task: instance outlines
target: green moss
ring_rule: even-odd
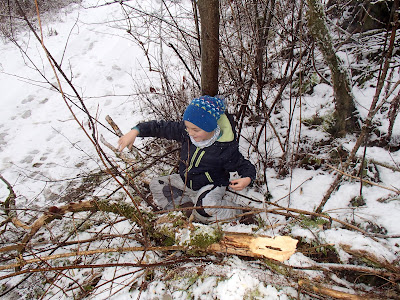
[[[299,165],[300,167],[311,168],[311,167],[315,169],[320,168],[322,164],[322,160],[319,158],[312,155],[304,154],[299,163]]]
[[[162,216],[158,220],[159,222],[155,224],[152,234],[166,246],[171,246],[179,243],[176,236],[186,225],[185,216],[180,212],[172,212]]]
[[[323,124],[323,118],[318,115],[315,115],[310,118],[308,118],[302,119],[302,123],[307,126],[310,127],[317,127]]]
[[[256,232],[262,229],[264,229],[268,227],[270,225],[258,215],[256,216],[255,217],[257,222],[256,225],[255,223],[256,227],[252,227],[252,232]]]
[[[310,228],[319,228],[322,226],[326,226],[329,222],[329,221],[323,218],[311,218],[301,214],[299,216],[299,220],[298,222],[301,227]]]
[[[320,77],[315,73],[308,74],[303,72],[303,74],[299,75],[295,80],[293,84],[293,87],[298,90],[299,94],[303,95],[304,94],[312,94],[315,86],[319,84],[320,82]]]
[[[244,300],[250,300],[259,299],[263,299],[264,294],[261,293],[258,287],[256,288],[251,290],[246,293],[243,297]]]
[[[87,285],[83,287],[85,291],[89,291],[93,290],[94,287],[91,285]]]
[[[284,276],[288,276],[290,275],[288,269],[284,266],[279,264],[272,260],[267,259],[263,261],[270,269],[278,274],[280,274]]]
[[[172,225],[174,227],[182,227],[185,223],[185,221],[181,219],[177,219],[179,220],[175,220]]]
[[[334,111],[323,116],[319,116],[318,114],[315,115],[310,118],[306,118],[302,120],[302,123],[312,129],[316,129],[321,130],[325,132],[330,133],[334,130],[335,123]]]
[[[357,197],[353,197],[350,201],[350,205],[353,207],[360,207],[366,205],[366,204],[365,200],[363,196],[355,196]]]
[[[198,227],[193,231],[192,231],[190,239],[190,246],[195,246],[193,247],[204,249],[211,245],[211,244],[216,243],[220,241],[223,235],[222,231],[218,228],[209,226],[200,226],[202,227]]]

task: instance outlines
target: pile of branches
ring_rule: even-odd
[[[255,236],[247,234],[237,235],[221,231],[221,223],[232,222],[227,220],[208,225],[196,224],[182,212],[185,208],[163,211],[155,206],[148,195],[141,175],[150,165],[143,167],[140,172],[136,171],[139,164],[133,155],[121,154],[102,138],[104,144],[116,153],[121,163],[126,164],[124,182],[106,198],[90,197],[90,189],[81,200],[74,202],[65,197],[66,205],[45,207],[28,221],[21,220],[17,212],[22,210],[16,205],[16,194],[5,178],[0,178],[10,192],[3,205],[4,220],[1,224],[1,254],[0,279],[3,285],[2,297],[8,296],[27,285],[44,280],[47,284],[36,293],[42,298],[60,293],[67,297],[79,298],[98,295],[107,285],[111,296],[122,289],[135,286],[144,291],[150,282],[157,280],[172,281],[175,273],[183,276],[203,275],[224,277],[229,267],[223,263],[229,255],[247,256],[247,261],[260,266],[254,270],[254,276],[267,285],[283,288],[288,287],[296,289],[299,294],[340,299],[382,299],[395,298],[399,292],[400,272],[399,261],[393,263],[377,257],[372,252],[353,249],[350,244],[330,245],[299,241],[297,251],[308,257],[308,262],[300,266],[288,263],[288,256],[282,260],[255,253],[246,248],[243,241]],[[255,205],[244,209],[246,214],[277,216],[284,216],[287,221],[276,231],[283,235],[291,223],[305,224],[304,220],[320,222],[324,228],[337,227],[357,232],[378,242],[392,237],[380,234],[372,234],[354,225],[324,214],[280,206],[265,199],[255,199],[240,195]],[[338,251],[344,251],[353,258],[346,264],[340,263]],[[251,225],[254,231],[270,228],[260,216],[257,225]],[[190,241],[182,242],[178,237],[183,230],[189,231]],[[129,278],[120,288],[111,283],[122,278]],[[101,175],[113,181],[116,175],[109,170]],[[113,197],[119,189],[124,189],[125,198]],[[321,271],[310,282],[309,271]],[[117,135],[121,134],[117,125],[108,118]],[[129,227],[122,233],[117,225],[121,223]],[[117,268],[123,268],[124,274],[116,274]],[[78,272],[81,276],[70,276],[71,272]],[[312,226],[304,225],[311,232],[315,230]],[[357,282],[367,282],[370,286],[357,284]],[[106,279],[110,272],[115,274],[112,278]],[[373,280],[361,281],[366,277]],[[84,238],[79,236],[85,232]]]
[[[105,153],[97,138],[98,120],[92,117],[83,100],[36,32],[27,15],[22,16],[41,44],[54,71],[63,98],[75,119],[94,146],[105,167],[101,176],[116,183],[116,187],[108,196],[94,197],[87,185],[79,187],[85,193],[74,201],[73,197],[64,197],[65,204],[42,208],[38,211],[18,206],[12,186],[5,178],[1,177],[2,182],[7,185],[10,192],[3,206],[3,219],[0,225],[1,253],[0,279],[3,285],[0,296],[5,297],[25,287],[34,287],[34,292],[26,297],[43,298],[61,294],[67,297],[81,298],[102,293],[105,287],[111,296],[128,287],[143,290],[154,280],[172,280],[175,274],[203,274],[223,277],[230,266],[223,265],[227,256],[233,254],[215,246],[221,243],[226,247],[229,234],[221,231],[219,223],[206,226],[201,236],[193,234],[200,226],[180,213],[183,209],[178,208],[171,211],[161,211],[152,202],[142,176],[149,168],[161,161],[172,168],[177,167],[173,159],[177,149],[173,143],[163,150],[150,151],[152,146],[147,146],[146,155],[139,151],[132,156],[124,156],[103,139],[103,144],[115,152],[119,163]],[[240,256],[248,256],[247,261],[260,267],[252,272],[261,282],[279,287],[291,287],[298,291],[298,296],[305,294],[320,298],[329,297],[341,299],[379,299],[396,298],[400,291],[399,285],[400,275],[399,261],[389,261],[376,257],[373,252],[356,250],[350,244],[330,245],[299,240],[298,251],[309,260],[300,266],[257,255],[249,255],[249,252],[234,253]],[[342,228],[356,232],[383,245],[386,239],[396,237],[379,234],[372,234],[355,225],[332,217],[322,212],[324,205],[345,175],[352,175],[336,169],[339,174],[316,211],[308,211],[281,206],[266,199],[246,199],[254,204],[244,214],[278,216],[285,220],[275,232],[286,235],[290,224],[301,224],[314,234],[312,227],[306,225],[304,221],[321,222],[321,226]],[[248,107],[251,91],[258,93],[253,107],[255,112],[261,108],[267,118],[257,121],[261,128],[250,141],[256,150],[269,125],[282,149],[282,161],[291,156],[289,134],[282,140],[269,117],[282,100],[282,95],[296,73],[296,69],[287,71],[277,85],[279,91],[270,105],[264,102],[263,91],[268,90],[261,74],[257,92],[252,87],[257,81],[240,78],[230,81],[243,89],[234,90],[245,98],[236,103],[241,107]],[[82,111],[88,116],[91,132],[78,119],[68,104],[70,99],[62,91],[58,73],[73,91]],[[238,109],[237,118],[240,130],[258,116],[251,111]],[[346,158],[343,171],[354,162],[357,150],[366,139],[361,135],[352,151]],[[183,230],[187,230],[195,241],[184,243],[175,237]],[[261,157],[267,157],[265,150],[258,152],[260,159],[260,170],[266,170],[269,162]],[[267,230],[274,226],[266,224],[262,217],[252,230]],[[350,258],[348,264],[340,263],[338,251],[345,251]],[[288,57],[288,66],[293,64],[294,42]],[[367,285],[357,284],[364,277],[374,278]],[[121,132],[110,118],[109,123],[119,137]],[[309,282],[310,271],[319,271],[317,276]],[[22,211],[29,212],[24,219],[20,217]],[[268,31],[263,31],[261,38],[269,36]],[[246,74],[258,74],[249,70]],[[392,190],[398,196],[399,190]],[[223,264],[219,269],[214,266]],[[259,65],[268,65],[263,61]],[[171,227],[161,225],[168,223]]]

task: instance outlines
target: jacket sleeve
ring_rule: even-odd
[[[154,120],[151,121],[140,123],[135,126],[139,131],[139,137],[153,137],[164,138],[170,140],[184,141],[183,140],[186,134],[185,127],[183,121],[179,122],[171,121],[166,121],[162,120],[160,121]]]
[[[237,142],[236,144],[235,142],[236,146],[230,148],[231,153],[228,155],[229,159],[229,160],[225,162],[225,168],[228,172],[232,172],[237,171],[239,175],[243,178],[246,177],[250,177],[252,181],[253,182],[256,178],[256,171],[255,167],[249,160],[245,159],[241,153],[240,154],[239,148]]]

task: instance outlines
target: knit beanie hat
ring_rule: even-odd
[[[224,103],[222,99],[216,97],[206,96],[201,96],[201,97],[193,99],[186,109],[183,116],[183,120],[188,121],[192,123],[203,130],[207,132],[211,132],[217,128],[217,122],[220,117],[225,111],[225,107]]]

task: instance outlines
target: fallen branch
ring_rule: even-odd
[[[398,274],[397,278],[400,278],[400,267],[394,265],[390,262],[383,258],[378,257],[372,253],[365,250],[351,249],[353,248],[349,245],[345,245],[341,244],[341,248],[346,252],[354,256],[360,258],[364,263],[369,261],[369,265],[377,266],[381,268],[384,268],[393,272],[396,274]]]
[[[132,206],[125,203],[116,203],[107,201],[95,200],[91,200],[87,201],[73,202],[60,207],[52,206],[30,226],[30,232],[25,235],[22,240],[19,246],[19,251],[22,252],[24,251],[27,244],[31,239],[43,225],[47,224],[55,219],[60,219],[65,214],[69,212],[96,211],[112,212],[132,220],[136,222],[138,221],[138,216],[136,213],[136,208]]]
[[[307,280],[299,280],[298,283],[300,288],[303,289],[322,295],[330,297],[337,299],[360,300],[364,300],[373,299],[365,295],[356,295],[336,290],[335,290],[331,288],[325,287],[319,284],[314,284]]]
[[[225,233],[222,239],[217,243],[215,243],[206,248],[206,252],[217,253],[221,253],[251,257],[262,258],[268,258],[280,261],[286,260],[295,252],[297,241],[287,236],[278,236],[273,238],[258,236],[254,236],[244,233]],[[78,256],[84,256],[102,253],[119,253],[137,251],[178,251],[197,250],[192,246],[177,246],[143,247],[132,247],[110,248],[82,251],[75,251],[67,253],[56,254],[52,255],[25,260],[19,258],[17,263],[0,266],[0,270],[12,269],[29,264],[36,263],[63,258]]]
[[[0,266],[0,270],[13,269],[13,268],[22,267],[28,264],[41,262],[63,258],[79,256],[85,256],[97,254],[102,253],[119,253],[135,251],[177,251],[186,249],[182,246],[170,246],[168,247],[134,247],[112,248],[99,249],[93,250],[81,251],[77,251],[66,253],[56,254],[27,260],[19,259],[19,262],[2,266]]]
[[[388,282],[390,280],[396,281],[400,280],[400,273],[397,271],[391,272],[393,271],[387,269],[381,268],[376,268],[364,266],[348,264],[323,263],[322,263],[317,263],[307,266],[297,267],[299,266],[289,266],[295,269],[302,270],[318,270],[322,271],[335,273],[340,272],[350,272],[355,273],[355,272],[363,274],[373,275],[382,278],[382,277],[387,278]]]
[[[112,267],[130,267],[147,268],[163,266],[174,265],[178,263],[188,262],[188,261],[192,262],[198,260],[204,261],[204,258],[189,258],[191,259],[185,258],[173,260],[169,260],[153,263],[115,263],[93,264],[74,265],[55,267],[51,267],[32,269],[28,269],[19,271],[9,274],[0,277],[0,281],[1,280],[13,277],[24,274],[31,273],[40,273],[52,271],[61,271],[77,269],[92,269]]]
[[[326,219],[330,222],[334,221],[348,228],[353,230],[358,231],[369,237],[375,241],[379,242],[375,237],[364,230],[347,222],[341,220],[330,216],[326,213],[322,213],[312,212],[294,208],[284,207],[273,202],[268,201],[264,201],[265,204],[274,206],[280,209],[285,211],[292,212],[304,215],[308,215],[313,217],[317,217]],[[278,210],[269,210],[256,208],[252,208],[248,209],[256,213],[266,212],[279,214]],[[260,203],[261,201],[252,198],[232,191],[229,192],[240,196],[246,199],[256,202]]]

